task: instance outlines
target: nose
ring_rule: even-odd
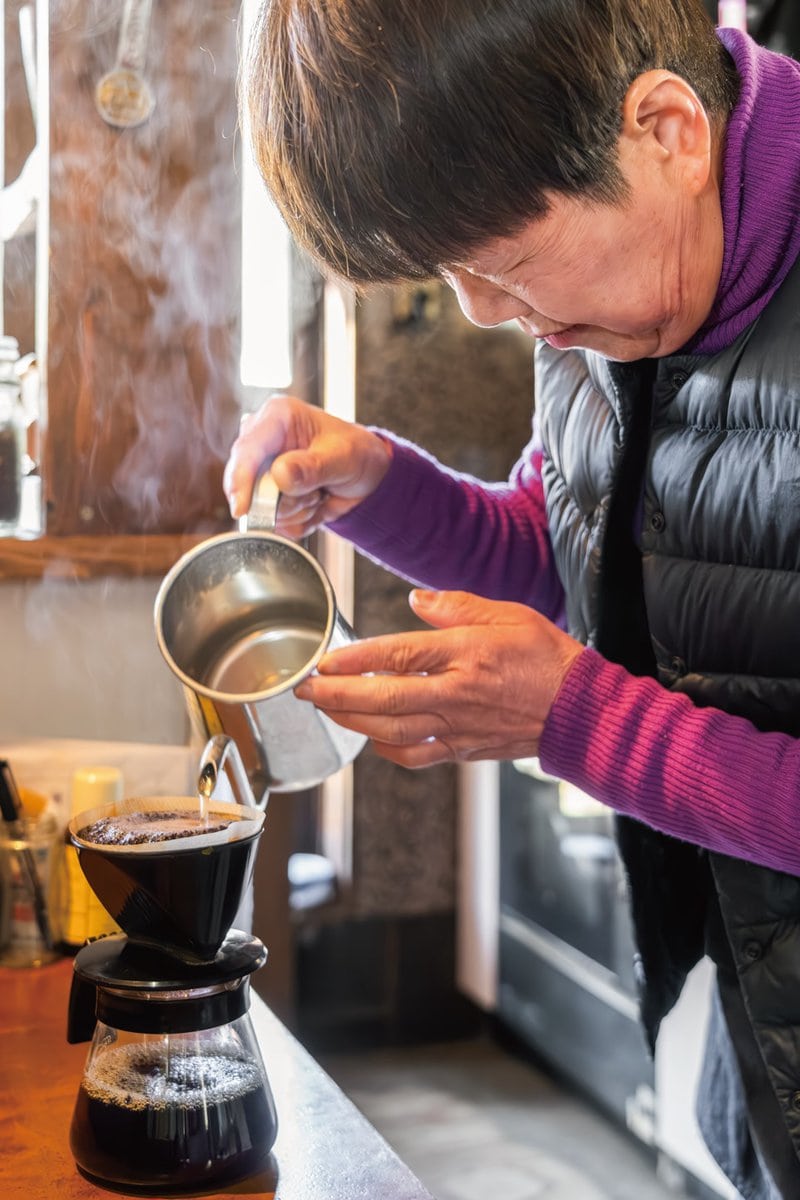
[[[531,313],[530,307],[522,300],[510,294],[497,284],[464,271],[448,271],[445,275],[445,279],[455,292],[460,307],[465,316],[474,324],[483,327],[492,327]]]

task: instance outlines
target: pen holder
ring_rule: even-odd
[[[21,967],[41,966],[59,957],[56,947],[60,937],[55,918],[59,908],[54,893],[58,877],[57,862],[63,847],[63,837],[55,820],[33,821],[22,819],[14,835],[9,834],[0,823],[0,966]]]

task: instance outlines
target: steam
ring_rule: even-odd
[[[95,107],[93,87],[116,61],[122,6],[61,0],[52,17],[54,45],[65,44],[64,62],[54,53],[50,87],[71,90],[77,109],[70,121],[54,122],[51,166],[51,307],[61,310],[50,323],[57,344],[59,319],[76,328],[80,352],[74,427],[92,504],[73,499],[88,532],[180,532],[188,513],[190,528],[202,532],[228,519],[220,478],[243,404],[237,363],[241,302],[239,262],[241,200],[237,164],[235,88],[238,50],[233,6],[154,5],[143,72],[156,100],[149,121],[129,130],[109,127]],[[59,369],[55,344],[50,375]]]

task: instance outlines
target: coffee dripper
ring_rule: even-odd
[[[133,845],[97,844],[80,835],[92,822],[134,811],[198,814],[198,798],[153,797],[125,801],[80,814],[70,822],[69,832],[88,882],[123,931],[88,943],[76,956],[68,1016],[68,1042],[91,1041],[71,1124],[70,1146],[80,1172],[96,1183],[143,1194],[176,1195],[189,1191],[224,1188],[265,1169],[277,1132],[277,1117],[268,1078],[248,1014],[250,976],[265,963],[268,953],[259,938],[230,927],[249,881],[265,814],[258,807],[215,798],[216,784],[223,766],[238,797],[247,798],[247,780],[234,742],[221,735],[209,740],[201,761],[197,790],[205,797],[210,818],[233,818],[224,831]]]

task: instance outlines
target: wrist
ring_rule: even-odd
[[[382,483],[392,463],[393,455],[393,445],[391,439],[379,431],[369,429],[367,433],[370,439],[370,449],[368,460],[367,478],[369,483],[369,490],[367,494],[371,495]]]

